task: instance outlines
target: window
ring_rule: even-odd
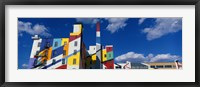
[[[39,51],[36,51],[36,55],[40,54],[39,53]]]
[[[62,64],[65,64],[65,59],[62,59]]]
[[[103,56],[106,57],[106,54]]]
[[[67,42],[65,40],[64,45],[67,45]]]
[[[157,68],[163,68],[163,65],[157,65]]]
[[[74,46],[77,46],[77,41],[75,41],[74,44]]]
[[[57,55],[57,51],[54,51],[53,55]]]
[[[41,46],[41,42],[39,42],[38,45],[39,48]]]
[[[73,65],[77,64],[76,63],[76,59],[73,59]]]
[[[74,50],[74,55],[76,55],[77,51],[78,50]]]
[[[154,66],[149,66],[152,68],[157,68]]]
[[[48,42],[47,41],[46,47],[50,47],[50,43]]]
[[[55,42],[54,47],[57,47],[58,46],[58,42]]]
[[[66,53],[66,50],[63,50],[63,54],[65,57]]]
[[[111,54],[109,54],[109,57],[111,57]]]
[[[56,60],[54,59],[53,58],[52,64],[55,64]]]
[[[172,65],[165,65],[165,68],[172,68]]]

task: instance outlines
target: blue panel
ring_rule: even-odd
[[[95,69],[100,69],[100,66],[101,62],[97,56],[96,61]]]
[[[52,58],[53,58],[61,54],[63,54],[63,46],[62,46],[58,48],[53,50],[52,53]]]
[[[51,47],[53,43],[53,39],[42,39],[41,46],[40,47],[40,51],[44,50],[46,47]]]
[[[34,67],[33,65],[36,58],[30,58],[29,63],[28,69],[29,68],[30,69]]]
[[[62,39],[60,38],[58,39],[54,39],[53,41],[53,45],[52,48],[53,46],[53,50],[59,48],[61,45]],[[57,43],[57,44],[56,45],[56,43]]]
[[[48,65],[47,65],[43,68],[41,69],[46,69],[62,61],[62,59],[57,60],[55,63],[52,63]],[[68,58],[72,56],[74,54],[72,54],[68,55],[66,58],[65,56],[66,64],[68,59]],[[79,51],[81,50],[77,51],[77,52],[81,52]],[[100,62],[99,61],[99,63],[100,63]]]
[[[49,43],[49,47],[51,47],[53,44],[53,39],[48,39],[47,38],[46,43]]]
[[[42,39],[42,41],[40,47],[40,51],[44,50],[45,48],[46,43],[46,39]]]

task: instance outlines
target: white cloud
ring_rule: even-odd
[[[143,23],[144,22],[146,18],[140,18],[138,22],[139,25]]]
[[[158,54],[154,56],[152,53],[148,54],[145,58],[144,54],[137,53],[133,52],[129,52],[125,54],[123,54],[115,58],[115,61],[120,62],[130,61],[131,62],[173,62],[175,60],[181,60],[181,57],[176,55],[172,55],[168,53],[166,54]]]
[[[85,24],[95,24],[99,21],[101,20],[97,18],[76,18],[77,23],[78,22],[81,22]]]
[[[147,34],[147,40],[153,40],[161,37],[168,34],[177,32],[181,30],[182,28],[182,19],[180,18],[158,18],[154,21],[156,22],[155,26],[151,27],[145,28],[142,32]]]
[[[129,19],[127,18],[105,18],[105,21],[106,19],[109,23],[106,28],[108,30],[112,33],[113,33],[119,30],[119,29],[123,29],[127,24],[128,23],[124,23]]]
[[[22,64],[22,68],[25,69],[29,68],[28,67],[28,65],[26,64]]]
[[[180,56],[168,54],[159,54],[151,58],[149,62],[157,62],[168,61],[172,61],[182,58]]]
[[[134,62],[132,61],[138,62],[142,62],[146,59],[145,58],[143,54],[139,54],[134,52],[128,52],[128,53],[121,55],[115,58],[115,60],[119,62],[119,61],[122,62],[129,61]]]
[[[32,23],[28,22],[26,22],[18,21],[18,30],[19,36],[23,36],[23,34],[21,33],[25,32],[31,35],[35,35],[36,34],[42,36],[48,37],[51,36],[51,35],[47,29],[44,25],[36,24],[37,25],[32,25]]]

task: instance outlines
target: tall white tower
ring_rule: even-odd
[[[103,67],[102,62],[101,64],[102,59],[101,54],[102,56],[101,49],[102,49],[101,45],[100,32],[100,24],[101,23],[97,22],[96,27],[96,57],[97,55],[96,64],[97,64],[96,67],[98,69],[102,69]]]

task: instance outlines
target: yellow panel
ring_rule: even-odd
[[[76,53],[76,55],[73,55],[68,58],[67,66],[68,65],[79,65],[80,61],[80,52]],[[76,59],[76,64],[73,64],[73,60]]]
[[[44,56],[46,51],[48,50],[46,49],[42,51],[37,55],[40,56]]]
[[[66,54],[65,52],[66,55],[63,55],[63,59],[64,58],[69,55],[68,54],[69,45],[70,44],[65,45],[63,50],[66,50]]]
[[[106,49],[103,49],[102,58],[104,59],[102,60],[103,62],[107,60],[107,57],[105,55],[107,54]]]
[[[68,45],[69,39],[70,38],[62,38],[62,42],[61,45],[63,46],[66,41]]]
[[[92,61],[96,61],[96,54],[95,54],[93,55],[92,56]]]

